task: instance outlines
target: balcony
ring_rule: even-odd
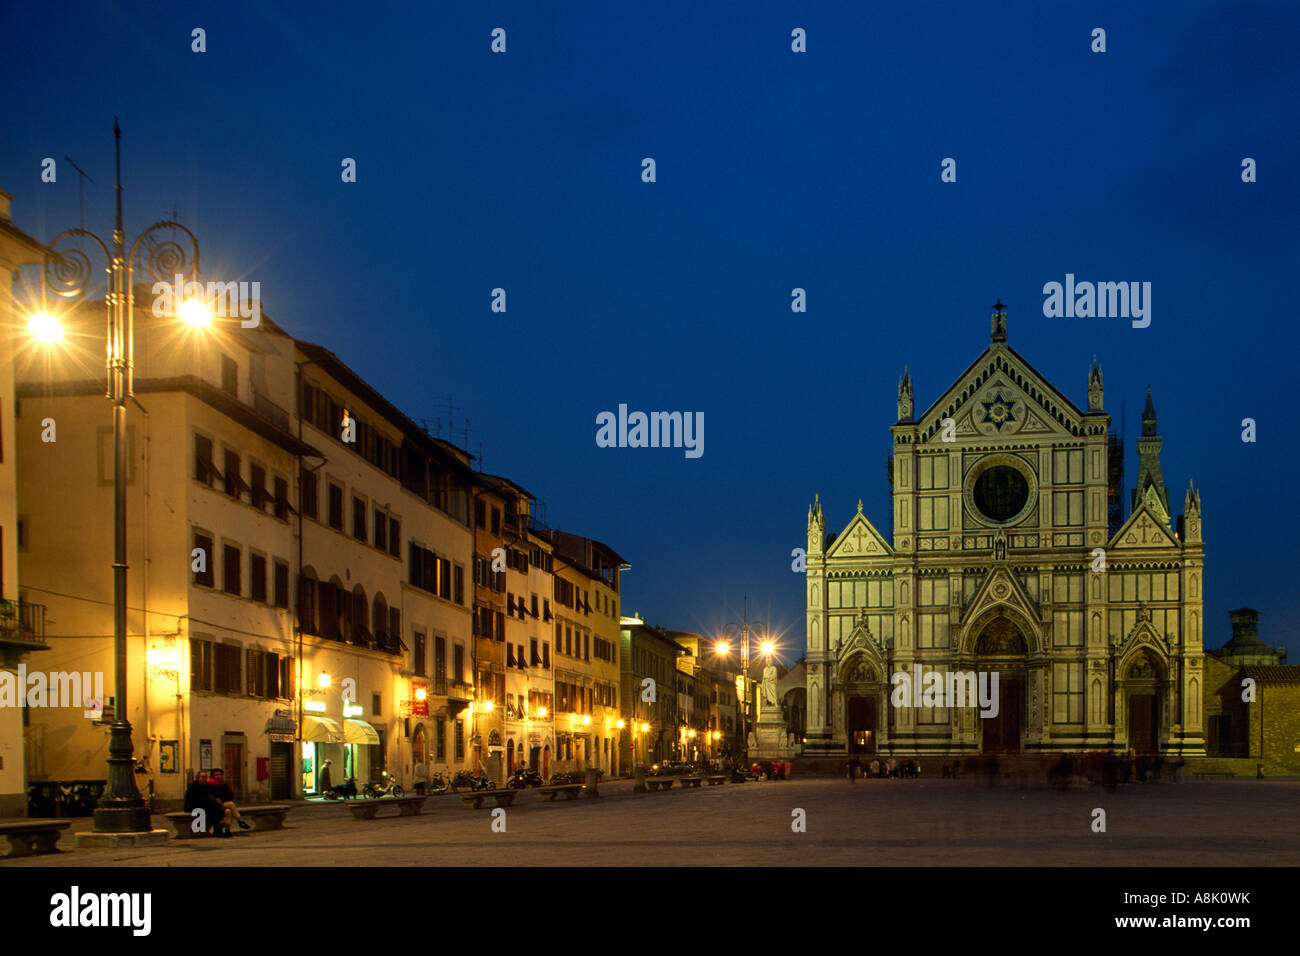
[[[44,637],[45,606],[22,601],[2,600],[0,604],[0,644],[27,650],[49,649]]]

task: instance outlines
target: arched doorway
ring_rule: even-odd
[[[863,654],[846,662],[843,679],[845,700],[845,729],[849,754],[873,756],[877,751],[878,724],[880,705],[880,679],[877,670]]]
[[[515,745],[512,737],[507,742],[506,752],[507,760],[507,773],[513,774],[515,767]]]
[[[1010,619],[1000,616],[992,619],[983,627],[975,644],[978,672],[998,672],[998,705],[996,715],[986,717],[980,714],[982,745],[982,752],[986,754],[1011,754],[1020,752],[1023,721],[1023,689],[1027,643],[1021,632]]]
[[[1128,738],[1129,749],[1137,753],[1153,753],[1158,750],[1160,734],[1161,690],[1163,671],[1159,661],[1145,649],[1135,656],[1128,665],[1124,675],[1124,687],[1127,700]]]
[[[550,766],[551,750],[549,742],[542,751],[541,770],[541,775],[543,780],[548,780],[550,775]]]

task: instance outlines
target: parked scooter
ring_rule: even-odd
[[[476,776],[468,771],[463,770],[458,772],[452,780],[450,789],[454,791],[485,791],[495,789],[493,782],[484,774]]]
[[[387,771],[382,771],[381,775],[384,779],[382,783],[372,781],[367,783],[362,791],[365,798],[379,798],[389,795],[396,797],[404,797],[404,791],[393,776]]]
[[[529,786],[536,787],[543,787],[543,781],[540,775],[533,769],[522,766],[515,770],[507,782],[507,787],[511,789],[523,789]]]
[[[356,783],[354,778],[350,778],[342,784],[336,785],[328,789],[324,794],[325,799],[329,800],[350,799],[355,799],[357,795]]]
[[[435,771],[431,774],[428,785],[428,792],[432,794],[443,793],[448,792],[452,790],[452,784],[450,778],[443,775],[443,773]]]

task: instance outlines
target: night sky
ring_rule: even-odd
[[[44,241],[78,222],[78,179],[65,154],[97,181],[86,186],[86,227],[111,232],[113,115],[121,117],[128,234],[176,212],[200,239],[205,278],[260,280],[265,312],[294,335],[329,347],[412,417],[447,435],[447,396],[485,470],[510,476],[544,501],[546,523],[603,540],[629,560],[622,607],[660,625],[709,633],[748,610],[784,630],[787,661],[802,641],[802,580],[789,569],[816,491],[836,532],[850,520],[859,498],[882,533],[890,527],[886,468],[899,374],[909,364],[920,413],[987,347],[990,303],[1007,302],[1010,345],[1085,409],[1088,362],[1099,356],[1112,416],[1127,398],[1127,487],[1137,478],[1135,439],[1147,383],[1154,389],[1171,510],[1179,512],[1189,477],[1203,491],[1207,647],[1227,640],[1229,608],[1258,607],[1263,640],[1300,651],[1291,536],[1297,451],[1289,402],[1300,335],[1296,332],[1298,22],[1295,4],[1118,3],[993,5],[828,3],[797,11],[785,4],[723,3],[321,5],[189,4],[6,4],[0,18],[5,110],[0,132],[0,187],[13,194],[14,224]],[[1042,286],[1071,272],[1080,280],[1152,282],[1152,325],[1136,330],[1126,319],[1044,318]],[[596,415],[627,408],[705,413],[704,450],[597,448]],[[58,160],[58,183],[39,181],[45,156]],[[790,311],[793,288],[807,289],[807,314]],[[1242,183],[1242,158],[1257,160],[1258,183]],[[207,53],[191,53],[192,28],[206,29]],[[343,158],[357,159],[357,183],[340,181]],[[957,182],[939,181],[943,158],[957,160]],[[806,29],[808,53],[791,52],[793,28]],[[657,183],[641,182],[642,158],[656,159]],[[490,52],[495,27],[507,30],[507,53]],[[1241,442],[1244,417],[1257,420],[1257,443]],[[490,311],[495,287],[507,290],[507,313]],[[1105,28],[1107,52],[1091,53],[1093,28]]]

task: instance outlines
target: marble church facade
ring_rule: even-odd
[[[1006,313],[998,304],[990,346],[922,415],[914,415],[912,382],[906,370],[900,384],[890,469],[893,514],[888,538],[863,514],[862,505],[838,534],[828,534],[820,499],[809,508],[806,578],[807,754],[881,754],[917,756],[1075,752],[1112,749],[1203,755],[1203,550],[1200,497],[1189,482],[1180,516],[1173,522],[1159,461],[1161,442],[1149,389],[1138,446],[1138,474],[1124,519],[1121,494],[1123,448],[1110,436],[1110,417],[1103,409],[1102,373],[1094,358],[1088,377],[1086,411],[1076,406],[1007,344]],[[982,717],[977,703],[928,693],[954,673],[976,674],[998,672],[998,714]],[[915,698],[895,694],[894,675],[913,674],[923,673]]]

